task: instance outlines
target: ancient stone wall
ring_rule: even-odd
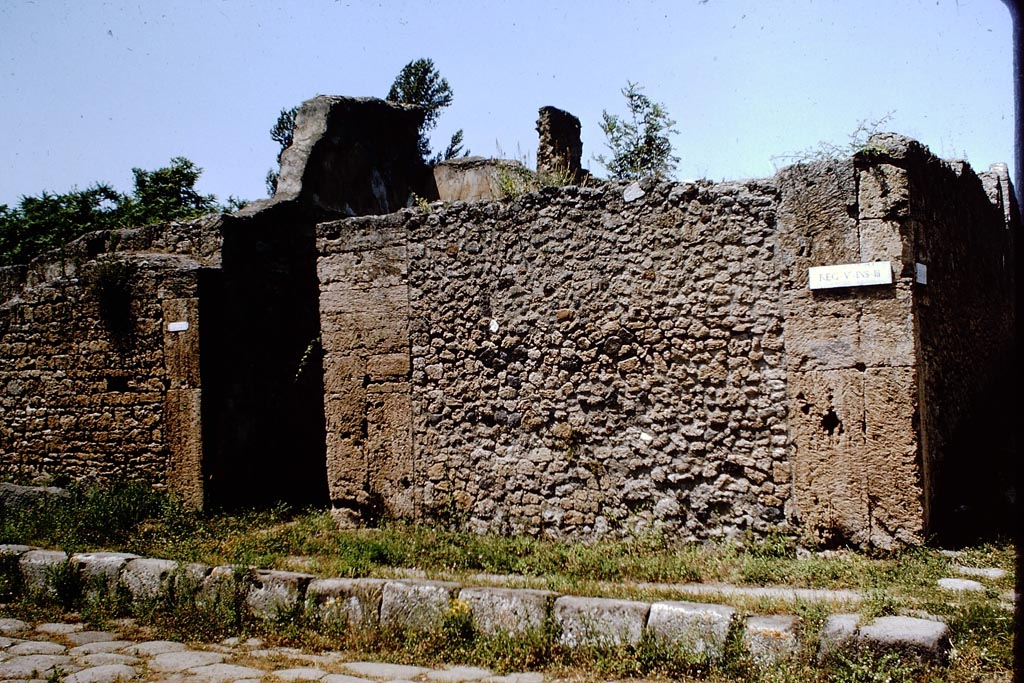
[[[0,292],[3,296],[0,386],[7,390],[0,415],[0,473],[7,478],[139,479],[170,488],[193,504],[250,505],[282,500],[301,504],[326,503],[322,365],[320,356],[314,224],[338,216],[392,211],[437,190],[416,148],[423,111],[374,98],[318,97],[299,108],[293,145],[283,152],[277,195],[229,216],[209,216],[195,221],[91,233],[28,265],[0,270]],[[95,274],[118,273],[117,330],[103,324],[107,313]]]
[[[996,438],[979,457],[969,436],[1001,397],[997,380],[1012,348],[1012,213],[998,197],[1009,196],[1006,174],[978,177],[954,163],[940,162],[914,141],[892,135],[875,137],[857,158],[791,167],[769,181],[551,188],[507,202],[432,204],[428,209],[322,224],[318,229],[321,320],[324,335],[328,471],[332,499],[341,516],[363,520],[378,514],[453,520],[473,530],[580,536],[658,529],[689,538],[795,528],[814,543],[882,546],[919,543],[949,528],[948,513],[964,506],[956,483],[969,471],[991,491],[1009,478],[1005,447]],[[887,276],[877,285],[811,289],[809,267],[866,265]]]
[[[962,162],[939,161],[917,142],[887,133],[876,137],[853,159],[787,169],[778,175],[783,200],[779,213],[780,260],[783,266],[790,437],[793,456],[798,523],[817,542],[870,544],[885,547],[900,543],[920,543],[933,535],[951,536],[954,525],[970,526],[975,537],[979,532],[976,522],[987,516],[987,530],[1006,528],[1006,497],[1012,470],[1005,453],[1009,431],[991,425],[1006,404],[1007,384],[1001,384],[1013,345],[1013,215]],[[884,262],[892,273],[892,285],[810,290],[806,268],[822,264]]]
[[[1011,532],[1016,518],[1013,507],[1016,464],[1011,444],[1019,390],[1013,384],[1014,354],[1020,354],[1014,343],[1015,252],[1013,242],[1019,229],[1018,212],[1005,165],[977,175],[963,162],[942,163],[913,146],[890,162],[906,171],[908,200],[897,215],[915,266],[915,311],[920,377],[919,389],[921,434],[930,530],[947,542],[959,543],[985,535]],[[918,263],[926,269],[917,275]]]
[[[920,543],[925,539],[926,518],[917,426],[917,370],[912,303],[913,280],[903,266],[903,244],[898,227],[887,221],[884,207],[896,200],[896,195],[871,180],[889,173],[883,166],[859,167],[850,159],[788,169],[779,174],[784,200],[780,208],[779,233],[786,317],[786,370],[789,381],[789,431],[799,523],[808,536],[820,543],[889,546],[898,543]],[[812,290],[809,285],[808,268],[815,266],[877,262],[892,279],[892,284]]]
[[[748,528],[763,531],[785,527],[785,506],[790,497],[779,286],[774,263],[775,187],[767,181],[742,184],[660,184],[645,191],[614,184],[595,190],[573,188],[528,195],[510,203],[455,204],[379,218],[332,223],[320,226],[320,273],[332,497],[339,506],[373,502],[388,513],[459,517],[475,530],[582,535],[656,528],[685,537],[707,537]]]
[[[353,524],[387,516],[452,522],[470,530],[580,537],[656,530],[683,539],[795,529],[813,543],[894,546],[1012,518],[1007,368],[1013,353],[1014,240],[1019,224],[1005,167],[976,176],[965,163],[941,162],[916,142],[894,135],[875,136],[855,158],[794,166],[767,180],[552,187],[499,201],[416,202],[435,195],[492,197],[504,166],[467,160],[441,166],[433,182],[415,151],[420,112],[371,99],[318,97],[302,105],[294,145],[283,154],[278,194],[229,216],[90,234],[27,265],[0,270],[0,476],[9,479],[138,479],[172,489],[194,504],[332,503],[340,519]],[[821,265],[887,275],[869,286],[810,288],[809,269]]]
[[[199,355],[199,304],[201,275],[211,262],[219,259],[218,219],[210,217],[190,222],[90,234],[15,271],[19,276],[0,308],[0,471],[5,479],[25,480],[42,479],[103,481],[139,480],[176,490],[189,504],[202,503],[201,461],[202,455]]]

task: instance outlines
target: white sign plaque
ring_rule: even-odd
[[[810,290],[819,289],[889,284],[893,283],[892,265],[887,261],[852,264],[841,264],[826,266],[811,267],[808,271]]]
[[[917,263],[915,265],[915,282],[922,284],[928,284],[927,269],[927,264]]]
[[[168,323],[167,328],[168,332],[181,332],[189,330],[189,321],[176,321]]]

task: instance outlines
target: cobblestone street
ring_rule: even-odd
[[[518,673],[498,677],[485,669],[470,667],[435,668],[350,660],[340,653],[309,654],[294,648],[268,647],[260,639],[228,639],[220,643],[199,645],[167,640],[149,640],[139,637],[124,637],[121,632],[87,630],[82,623],[29,623],[16,619],[0,619],[0,681],[10,683],[26,681],[74,683],[110,683],[133,680],[176,683],[216,683],[268,681],[322,681],[326,683],[356,683],[410,681],[451,683],[477,681],[488,683],[541,683],[545,677],[538,673]],[[125,634],[139,631],[130,620],[123,622]]]

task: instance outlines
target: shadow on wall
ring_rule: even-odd
[[[206,459],[207,501],[214,507],[252,506],[282,501],[297,505],[326,505],[328,501],[324,462],[323,373],[318,350],[319,324],[312,224],[290,206],[276,206],[251,217],[225,221],[221,271],[208,278],[203,296],[205,337],[202,354],[205,381],[203,410]]]

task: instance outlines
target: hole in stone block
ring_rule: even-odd
[[[842,424],[838,417],[833,409],[830,409],[823,417],[821,423],[823,429],[831,436],[843,433]]]
[[[116,392],[123,392],[129,389],[128,384],[129,378],[124,376],[111,376],[106,378],[106,385],[107,391]]]

